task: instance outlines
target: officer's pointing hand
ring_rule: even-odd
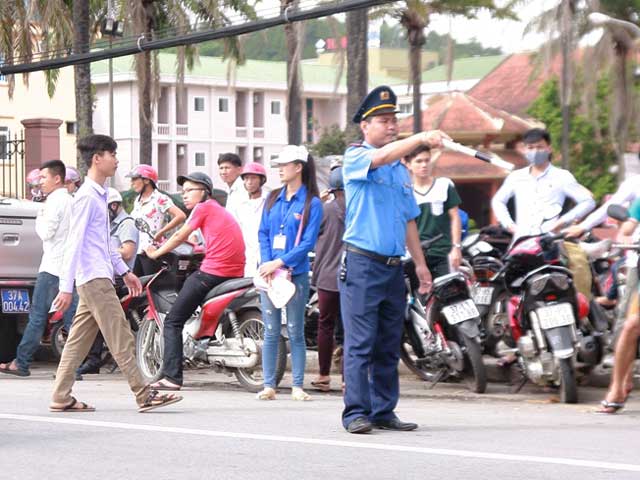
[[[422,132],[422,142],[426,145],[430,146],[432,148],[438,148],[443,146],[442,141],[444,139],[452,140],[444,131],[438,130],[432,130],[430,131],[426,131]]]
[[[418,292],[423,295],[428,293],[431,289],[432,285],[432,277],[430,272],[426,265],[416,266],[416,274],[419,281],[419,285]]]

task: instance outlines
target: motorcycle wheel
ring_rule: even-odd
[[[468,362],[467,369],[468,376],[467,383],[472,391],[476,393],[484,393],[486,390],[487,380],[486,373],[486,369],[482,359],[482,348],[480,342],[473,338],[463,335],[462,335],[465,348],[465,357]]]
[[[573,363],[571,358],[559,359],[560,379],[560,399],[562,403],[566,403],[573,404],[578,403],[578,397],[577,384],[575,374],[575,370],[573,367]]]
[[[412,344],[405,330],[402,338],[401,345],[400,358],[410,371],[417,375],[421,379],[425,381],[433,381],[437,372],[424,367],[419,366],[417,363],[418,357],[414,351]]]
[[[62,351],[66,342],[68,334],[63,327],[63,322],[59,321],[53,325],[50,336],[51,348],[52,353],[56,360],[59,360],[61,357]]]
[[[163,359],[163,335],[158,325],[153,319],[145,318],[142,322],[139,329],[136,340],[136,360],[138,368],[146,383],[152,383],[160,379]]]
[[[238,318],[240,332],[242,337],[252,339],[258,347],[259,360],[257,365],[252,368],[240,369],[236,369],[235,374],[237,379],[242,386],[249,391],[254,392],[259,392],[264,387],[264,378],[262,366],[262,352],[264,341],[264,332],[265,328],[260,311],[256,310],[251,310],[242,313]],[[285,374],[287,359],[287,348],[285,338],[280,334],[278,345],[278,350],[276,364],[276,387],[280,382]]]

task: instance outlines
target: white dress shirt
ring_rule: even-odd
[[[607,201],[580,223],[580,227],[585,231],[590,230],[606,220],[608,216],[607,209],[609,205],[616,204],[628,207],[640,196],[640,175],[636,175],[622,182],[622,183],[614,195]]]
[[[245,188],[241,176],[238,176],[237,178],[228,190],[228,194],[226,204],[226,209],[230,212],[236,211],[239,205],[239,204],[243,202],[249,198],[248,193]]]
[[[71,208],[73,199],[68,193],[66,188],[58,188],[48,195],[43,207],[39,212],[35,224],[36,232],[43,242],[43,254],[39,270],[39,272],[46,272],[57,277],[60,277],[67,238],[70,226]]]
[[[263,187],[261,197],[253,199],[247,198],[236,205],[229,211],[234,217],[240,226],[245,244],[245,256],[246,260],[244,277],[255,277],[260,261],[260,247],[258,235],[263,210],[268,193]]]
[[[542,233],[549,231],[558,220],[567,225],[577,219],[581,218],[594,208],[595,203],[590,192],[578,183],[575,178],[569,171],[549,165],[547,169],[538,177],[531,175],[529,167],[517,170],[509,174],[492,199],[492,208],[499,222],[506,228],[515,227],[517,237]],[[576,206],[568,212],[560,216],[562,208],[567,197],[575,201]],[[512,196],[515,201],[516,221],[512,219],[507,207],[507,203]]]

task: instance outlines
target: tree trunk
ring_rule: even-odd
[[[368,33],[368,20],[367,9],[362,9],[349,12],[346,15],[347,49],[347,86],[346,137],[347,142],[355,141],[361,137],[359,126],[353,123],[352,119],[362,100],[368,92],[368,51],[367,47]]]
[[[570,130],[570,110],[572,78],[571,72],[572,64],[571,51],[572,53],[571,42],[573,35],[572,18],[573,14],[572,7],[572,0],[562,0],[562,7],[561,25],[562,51],[562,66],[560,92],[561,96],[562,130],[561,146],[562,166],[565,170],[569,168]]]
[[[422,70],[421,61],[421,50],[425,40],[422,28],[417,29],[411,29],[408,33],[410,48],[409,54],[410,66],[410,73],[413,98],[413,133],[419,133],[422,129],[421,94],[421,74]]]
[[[619,40],[615,45],[615,52],[613,70],[613,79],[614,101],[612,116],[612,131],[614,138],[614,146],[618,159],[618,182],[621,183],[625,178],[625,166],[624,159],[628,135],[629,121],[629,112],[630,96],[629,89],[630,83],[627,58],[629,53],[629,47]]]
[[[92,120],[92,101],[91,84],[90,63],[74,65],[77,137],[79,139],[84,137],[93,133]],[[73,0],[73,22],[74,26],[73,49],[73,53],[81,53],[88,52],[90,39],[89,28],[90,19],[89,8],[89,2],[78,0]],[[78,166],[82,173],[86,175],[86,167],[82,161],[78,158]]]
[[[287,46],[287,112],[288,134],[288,143],[294,145],[300,145],[302,142],[302,91],[300,65],[301,51],[302,48],[300,35],[301,23],[295,22],[293,23],[287,23],[284,28]],[[295,10],[298,6],[299,0],[284,0],[281,5],[283,13],[288,6]],[[307,128],[313,128],[309,124]]]
[[[152,161],[152,128],[151,95],[152,82],[151,65],[151,52],[145,52],[140,54],[142,63],[143,75],[143,80],[139,79],[139,123],[140,136],[139,153],[139,163],[151,165]]]

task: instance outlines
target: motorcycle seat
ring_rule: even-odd
[[[579,245],[587,255],[590,261],[605,257],[608,251],[610,250],[612,242],[611,240],[606,239],[594,243],[580,242]]]
[[[215,287],[209,292],[205,298],[205,302],[215,297],[237,290],[253,286],[253,278],[250,277],[246,278],[240,278],[228,280],[219,285]]]

